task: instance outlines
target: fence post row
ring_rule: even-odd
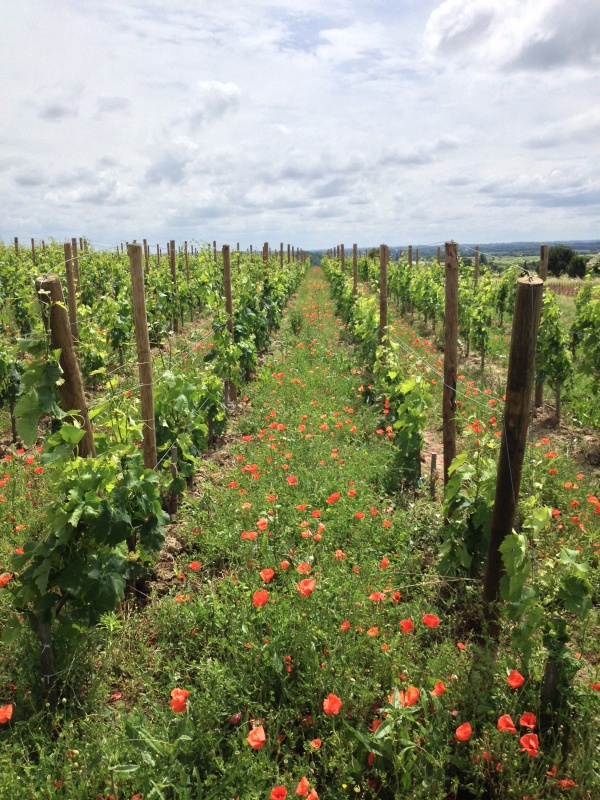
[[[230,255],[230,249],[229,245],[223,245],[222,249],[223,265],[223,279],[227,320],[227,328],[231,336],[232,343],[234,341],[233,312],[231,278]],[[237,387],[233,381],[225,381],[225,399],[234,402],[237,400]],[[266,247],[268,254],[268,243]]]

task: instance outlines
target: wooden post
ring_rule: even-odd
[[[81,237],[79,237],[79,251],[82,252],[83,252],[84,248],[83,243],[83,238]]]
[[[534,375],[534,356],[542,302],[543,282],[539,277],[523,277],[518,279],[513,319],[503,420],[504,418],[498,465],[495,498],[493,507],[483,593],[483,598],[488,607],[488,617],[493,617],[491,606],[499,597],[500,581],[503,569],[499,547],[512,530],[519,496],[521,477],[531,410],[531,398]]]
[[[295,249],[293,245],[292,248],[292,261],[295,261],[296,259],[295,253]]]
[[[437,453],[433,452],[431,453],[430,472],[430,476],[429,491],[431,499],[435,499],[436,493],[436,482],[438,477],[437,472]]]
[[[284,255],[284,246],[282,241],[280,244],[280,269],[283,269]]]
[[[356,298],[358,291],[358,268],[357,264],[358,256],[358,251],[357,244],[353,244],[353,293]]]
[[[157,266],[161,265],[160,264],[160,246],[157,242],[156,248],[157,256]]]
[[[388,313],[387,306],[387,258],[388,250],[386,244],[380,244],[380,314],[379,319],[378,342],[382,349],[381,362],[385,365],[386,355],[385,351],[387,320]]]
[[[213,240],[213,254],[214,262],[216,265],[217,261],[217,247],[216,240]]]
[[[68,242],[63,244],[67,283],[68,295],[68,313],[72,336],[75,342],[79,343],[79,338],[77,322],[77,313],[76,290],[73,269],[71,246]]]
[[[268,265],[269,255],[269,246],[268,242],[265,242],[263,246],[263,251],[262,255],[263,265],[266,269]]]
[[[184,243],[185,272],[186,270],[186,283],[189,285],[190,280],[189,263],[188,244],[186,240]]]
[[[175,241],[171,240],[168,248],[173,291],[175,301],[177,297],[177,282],[176,259]],[[173,329],[176,335],[179,331],[179,323],[177,313],[173,313]]]
[[[448,481],[448,469],[456,455],[456,388],[458,357],[458,247],[455,242],[446,242],[445,247],[445,304],[444,327],[444,376],[443,399],[443,449],[444,471],[444,487]]]
[[[409,269],[412,269],[413,263],[413,250],[412,245],[408,245],[408,263]]]
[[[144,265],[145,273],[148,274],[149,270],[149,248],[147,243],[147,239],[143,238],[143,245]]]
[[[287,245],[287,262],[289,265],[291,258],[291,247],[289,243]]]
[[[230,257],[230,249],[229,245],[223,245],[222,251],[223,261],[223,281],[225,297],[225,305],[227,317],[227,328],[231,336],[232,343],[234,341],[233,312],[231,280]],[[234,403],[237,398],[237,388],[233,381],[229,381],[226,386],[225,397]],[[266,246],[268,253],[268,244]]]
[[[41,244],[42,248],[42,251],[45,256],[46,250],[46,245],[45,240],[42,240]]]
[[[80,294],[81,290],[80,275],[78,255],[78,247],[76,238],[71,238],[71,254],[73,271],[73,275],[75,283],[76,293]]]
[[[415,260],[415,264],[418,265],[419,261],[419,250],[420,249],[416,248]]]
[[[438,245],[437,250],[437,263],[439,266],[441,259],[441,249]]]
[[[538,274],[539,278],[544,282],[547,280],[548,258],[548,245],[542,245],[540,249],[540,262]],[[544,381],[537,381],[535,386],[534,403],[535,408],[541,408],[543,405]],[[557,398],[560,398],[560,391],[558,381],[556,394]],[[558,420],[560,411],[557,407],[556,414]]]
[[[15,254],[18,258],[19,254],[19,241],[18,237],[15,236],[14,239],[14,244]]]
[[[78,410],[86,434],[77,445],[78,454],[83,457],[90,456],[95,457],[95,446],[90,421],[88,416],[86,402],[80,370],[75,352],[71,328],[66,308],[64,295],[59,276],[51,274],[43,278],[37,278],[35,283],[37,295],[44,308],[44,322],[50,333],[52,349],[61,349],[60,364],[63,371],[63,382],[58,388],[61,404],[64,411]]]
[[[32,260],[34,266],[36,266],[36,255],[35,242],[34,238],[31,238],[31,242]]]
[[[340,255],[341,269],[342,273],[345,272],[345,248],[344,244],[340,244]]]
[[[479,274],[479,246],[475,246],[474,263],[474,286],[477,286],[478,282]]]
[[[157,454],[154,407],[152,385],[152,371],[151,354],[146,311],[146,305],[141,245],[128,245],[132,290],[132,300],[141,394],[142,430],[142,443],[144,463],[144,467],[148,469],[155,469],[157,462]]]

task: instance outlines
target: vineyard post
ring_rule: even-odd
[[[541,245],[540,252],[540,261],[538,275],[541,280],[545,282],[547,281],[548,260],[548,245]],[[534,404],[535,408],[539,408],[543,406],[544,381],[537,381],[535,387]]]
[[[412,270],[413,262],[413,250],[412,245],[408,245],[408,266],[410,270]]]
[[[213,256],[214,262],[216,265],[217,261],[217,247],[216,240],[213,240]]]
[[[147,243],[147,239],[143,238],[143,249],[144,259],[145,273],[148,274],[149,270],[149,248]]]
[[[160,266],[160,246],[157,242],[156,248],[157,254],[157,266]]]
[[[178,294],[177,287],[176,252],[175,245],[175,241],[171,239],[170,243],[167,243],[173,292],[174,304],[176,303]],[[179,331],[179,320],[175,309],[174,308],[172,320],[173,330],[176,335]]]
[[[18,258],[19,254],[19,241],[18,237],[15,236],[14,239],[14,244],[15,254]]]
[[[263,250],[262,255],[263,265],[266,272],[267,266],[268,268],[269,250],[269,245],[266,241],[263,245]]]
[[[474,286],[476,287],[478,283],[479,275],[479,246],[475,246],[474,263]]]
[[[184,243],[185,272],[186,270],[186,282],[189,287],[190,280],[189,263],[188,244],[186,240]]]
[[[69,243],[64,243],[63,247],[64,251],[65,266],[68,292],[68,313],[72,335],[75,343],[79,343],[79,338],[77,320],[77,311],[76,290],[73,269],[71,246]]]
[[[50,274],[36,279],[35,284],[37,296],[43,305],[44,323],[50,334],[52,349],[61,349],[60,364],[63,371],[63,382],[58,388],[61,404],[64,411],[78,410],[86,433],[77,445],[78,453],[81,457],[96,456],[94,441],[90,423],[79,365],[76,357],[70,323],[66,309],[64,295],[59,275]]]
[[[441,249],[438,245],[437,250],[437,263],[439,266],[441,259]]]
[[[287,262],[289,265],[291,256],[290,254],[291,250],[291,246],[288,242],[287,247]]]
[[[31,239],[31,245],[32,257],[33,265],[36,266],[36,256],[35,241],[33,237]]]
[[[157,451],[155,427],[151,354],[147,322],[146,305],[141,245],[128,245],[132,290],[132,300],[136,341],[141,394],[142,430],[142,444],[144,464],[145,469],[155,469],[157,462]]]
[[[419,261],[419,250],[420,249],[416,248],[415,259],[415,264],[418,265]]]
[[[436,451],[431,453],[430,470],[430,476],[429,491],[431,499],[435,499],[436,493],[437,467],[437,455]]]
[[[232,343],[234,342],[233,313],[230,260],[230,249],[229,245],[223,245],[222,251],[223,261],[223,281],[225,297],[225,305],[227,317],[227,328],[230,334]],[[237,401],[237,388],[234,382],[226,380],[225,383],[225,401],[229,400],[233,402]],[[265,245],[268,254],[268,243]]]
[[[42,240],[41,245],[43,254],[45,255],[46,251],[46,245],[45,240]]]
[[[77,294],[79,294],[81,290],[80,275],[78,253],[77,239],[72,237],[71,242],[71,254],[74,280]]]
[[[284,257],[284,246],[282,241],[280,244],[280,267],[281,271],[283,269]]]
[[[295,253],[295,249],[293,245],[292,247],[292,261],[294,261],[295,263],[296,258]]]
[[[500,581],[503,569],[500,547],[505,538],[512,532],[520,488],[521,477],[531,410],[531,398],[534,375],[534,356],[540,316],[544,283],[540,277],[520,277],[517,282],[506,388],[506,397],[503,416],[503,425],[498,464],[495,494],[491,523],[483,591],[483,599],[487,606],[486,614],[490,620],[495,616],[491,605],[499,599]]]
[[[82,252],[84,251],[83,237],[79,237],[79,251]]]
[[[358,291],[358,268],[357,264],[358,256],[358,250],[356,242],[353,246],[353,294],[356,298]]]
[[[340,244],[340,252],[341,270],[343,274],[345,271],[345,248],[344,244]]]
[[[458,247],[454,241],[445,243],[445,302],[444,325],[444,375],[443,398],[443,437],[444,487],[448,482],[448,469],[456,455],[456,389],[458,354]]]
[[[385,346],[388,311],[387,304],[387,262],[388,250],[387,245],[381,243],[380,248],[380,312],[379,319],[378,342],[382,349],[381,359],[381,363],[385,365],[386,359],[386,348]]]

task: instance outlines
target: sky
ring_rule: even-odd
[[[266,241],[310,249],[344,245],[433,244],[451,239],[460,243],[600,239],[600,0],[177,0],[0,0],[1,38],[0,67],[0,236],[4,241],[85,236],[98,248],[145,237],[152,244],[170,239],[261,246]]]

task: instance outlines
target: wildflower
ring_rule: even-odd
[[[301,574],[309,574],[311,570],[311,564],[308,562],[303,562],[296,567],[296,571]]]
[[[266,736],[263,725],[259,725],[252,729],[246,738],[246,740],[253,749],[258,750],[262,748],[266,741]]]
[[[284,800],[287,795],[287,790],[285,786],[280,785],[273,788],[270,793],[270,800]]]
[[[190,563],[189,567],[192,571],[196,571],[200,569],[202,565],[197,561],[194,561]]]
[[[293,475],[290,475],[286,477],[286,479],[289,485],[297,485],[298,481],[297,477]]]
[[[380,592],[374,592],[369,596],[369,600],[375,602],[380,602],[385,600],[386,599],[386,595],[384,593],[379,591]]]
[[[410,685],[406,691],[407,692],[399,691],[399,696],[400,702],[402,707],[410,707],[414,705],[418,700],[420,696],[420,690],[416,687]]]
[[[501,716],[498,720],[497,725],[498,730],[508,732],[514,734],[517,732],[511,717],[507,714]]]
[[[472,726],[468,723],[464,723],[457,728],[455,732],[455,737],[457,741],[468,741],[472,734]]]
[[[0,575],[0,588],[5,587],[12,577],[12,573],[4,573]]]
[[[512,670],[508,676],[507,679],[508,684],[511,689],[516,689],[523,685],[525,681],[524,677],[516,670]]]
[[[342,702],[339,697],[332,693],[330,693],[323,701],[323,710],[326,714],[331,715],[337,715],[342,707]]]
[[[446,689],[444,684],[443,681],[438,681],[434,686],[433,691],[432,689],[431,694],[434,696],[439,696],[445,693]]]
[[[308,597],[314,590],[316,586],[316,579],[304,579],[295,587],[302,597]]]
[[[332,505],[339,500],[341,496],[340,492],[335,492],[330,495],[326,500],[326,502],[330,505]]]
[[[183,689],[176,688],[171,691],[170,695],[172,699],[170,701],[170,706],[173,711],[177,713],[185,712],[187,709],[187,699],[190,691]]]
[[[349,630],[351,626],[349,621],[348,620],[344,620],[340,626],[340,630],[345,631]]]
[[[302,776],[297,786],[296,791],[296,795],[301,796],[307,796],[309,789],[309,783],[306,777]]]
[[[268,520],[264,518],[260,518],[257,523],[256,523],[259,530],[263,531],[267,528],[268,524]]]
[[[531,729],[535,728],[536,724],[536,719],[533,713],[529,712],[525,712],[519,719],[519,724],[524,727],[530,728]]]
[[[337,560],[343,560],[347,557],[345,553],[340,549],[339,549],[335,551],[335,556]]]
[[[260,607],[268,602],[269,594],[267,590],[264,589],[254,592],[252,602],[255,607]]]
[[[269,583],[271,581],[275,574],[273,570],[269,568],[265,568],[259,572],[260,577],[265,583]]]
[[[254,540],[257,538],[258,534],[256,531],[243,531],[241,534],[241,539]]]
[[[539,743],[537,735],[532,733],[528,733],[521,737],[520,738],[520,742],[522,746],[521,752],[527,752],[530,757],[536,757],[539,752]]]
[[[290,566],[290,562],[286,560],[283,560],[280,564],[280,569],[285,570],[287,570]]]
[[[322,742],[319,738],[314,738],[316,739],[311,740],[310,744],[313,749],[320,749]]]
[[[414,629],[414,625],[411,620],[412,619],[408,618],[400,621],[400,625],[404,633],[407,633]]]
[[[13,708],[12,704],[8,704],[0,707],[0,724],[4,724],[8,722],[12,717],[13,712]]]
[[[381,562],[380,564],[380,568],[383,570],[386,569],[390,562],[388,557],[384,557]]]
[[[367,635],[371,636],[369,637],[374,637],[378,635],[378,627],[372,627],[367,630]]]
[[[425,625],[432,628],[439,626],[440,621],[438,617],[434,614],[428,613],[422,616],[422,620]]]

